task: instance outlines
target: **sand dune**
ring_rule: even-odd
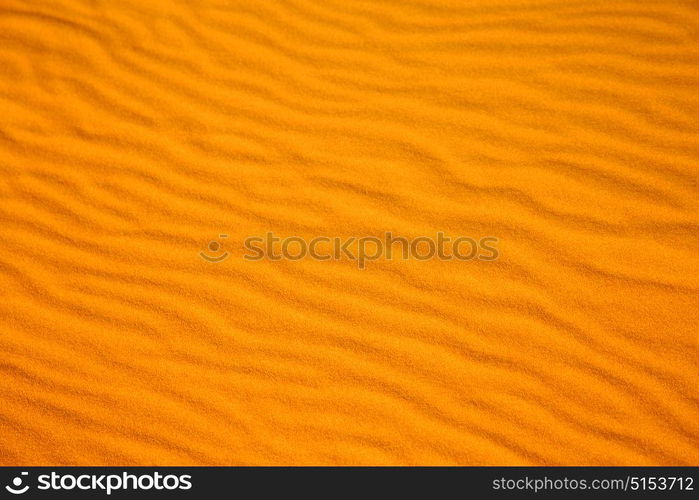
[[[4,0],[0,12],[0,465],[428,464],[499,465],[696,465],[699,460],[698,338],[699,302],[699,5],[694,1],[433,0],[133,1]],[[351,260],[245,261],[243,239],[270,231],[281,236],[378,236],[388,231],[411,238],[438,233],[499,238],[498,261],[376,260],[361,270]],[[214,239],[231,255],[219,264],[198,257]]]

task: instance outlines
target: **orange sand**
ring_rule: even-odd
[[[699,460],[698,346],[699,294],[699,5],[696,1],[494,0],[395,0],[171,1],[2,0],[0,18],[0,465],[112,464],[697,464]],[[501,258],[495,262],[377,261],[362,271],[351,261],[249,262],[242,259],[242,238],[268,231],[287,236],[399,234],[405,236],[447,234],[500,237]],[[216,265],[197,256],[220,233],[230,234],[222,249],[232,256]]]

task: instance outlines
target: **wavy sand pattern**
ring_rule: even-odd
[[[699,460],[698,338],[699,302],[699,5],[696,1],[432,0],[134,1],[2,0],[0,8],[0,464],[697,464]],[[284,235],[432,235],[437,233],[499,236],[501,256],[496,262],[376,261],[362,271],[351,261],[249,262],[241,258],[243,237],[269,231]],[[223,247],[233,255],[216,265],[197,256],[220,232],[230,234]]]

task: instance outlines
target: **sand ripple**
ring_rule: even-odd
[[[0,13],[0,464],[513,464],[696,464],[699,460],[698,340],[699,302],[699,101],[699,11],[694,1],[432,0],[134,1],[5,0]],[[353,262],[249,262],[241,259],[243,238],[268,231],[287,236],[421,234],[492,235],[500,238],[501,258],[496,262],[376,261],[360,272]],[[219,264],[206,263],[197,254],[222,232],[232,257]]]

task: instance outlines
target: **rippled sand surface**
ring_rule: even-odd
[[[570,464],[697,464],[699,460],[698,340],[699,300],[699,5],[696,1],[492,0],[154,1],[2,0],[0,12],[0,464]],[[454,235],[499,237],[498,261],[377,260],[361,271],[353,261],[244,261],[242,239],[268,231],[284,236],[434,235],[438,230]],[[198,256],[215,239],[230,257],[214,264]]]

